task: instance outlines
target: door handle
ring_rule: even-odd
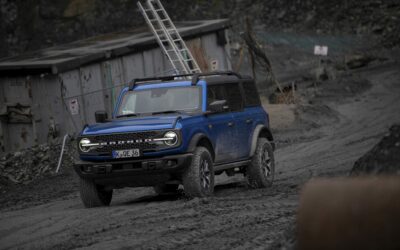
[[[229,122],[228,125],[229,127],[233,127],[234,126],[234,122]]]
[[[252,123],[253,120],[251,119],[247,119],[246,122],[248,124]]]

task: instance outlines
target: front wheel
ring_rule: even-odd
[[[204,197],[212,195],[214,190],[214,178],[213,163],[211,155],[207,148],[202,147],[198,147],[195,151],[190,165],[185,171],[183,175],[183,181],[184,191],[187,196],[192,197]]]
[[[247,173],[247,181],[250,187],[255,188],[263,188],[268,187],[272,185],[274,179],[275,167],[274,155],[272,146],[268,140],[264,138],[259,138],[257,143],[257,147],[254,155],[250,164],[247,168],[246,175]]]
[[[103,186],[97,185],[92,179],[88,179],[80,178],[80,193],[81,199],[85,207],[88,208],[103,206],[108,206],[110,203],[112,198],[113,190],[105,190]]]

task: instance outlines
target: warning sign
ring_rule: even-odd
[[[328,54],[328,46],[325,46],[315,45],[314,50],[314,55],[327,56]]]
[[[79,113],[79,104],[77,99],[71,99],[69,102],[69,108],[72,115],[78,115]]]

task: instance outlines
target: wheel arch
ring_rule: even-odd
[[[200,146],[204,147],[208,149],[212,157],[213,161],[215,160],[215,153],[214,148],[211,142],[207,136],[205,134],[201,133],[198,133],[194,135],[191,140],[188,147],[188,152],[194,152],[195,148]]]
[[[269,128],[264,125],[257,125],[253,133],[251,148],[250,153],[250,157],[252,157],[254,155],[257,145],[258,138],[266,138],[271,144],[274,151],[275,149],[275,145],[273,137],[271,132]]]

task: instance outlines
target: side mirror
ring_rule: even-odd
[[[107,122],[108,118],[107,112],[105,111],[96,111],[95,114],[95,119],[96,123],[103,123]]]
[[[212,102],[209,106],[209,111],[212,113],[220,113],[225,111],[229,109],[229,107],[226,100],[219,100]]]

